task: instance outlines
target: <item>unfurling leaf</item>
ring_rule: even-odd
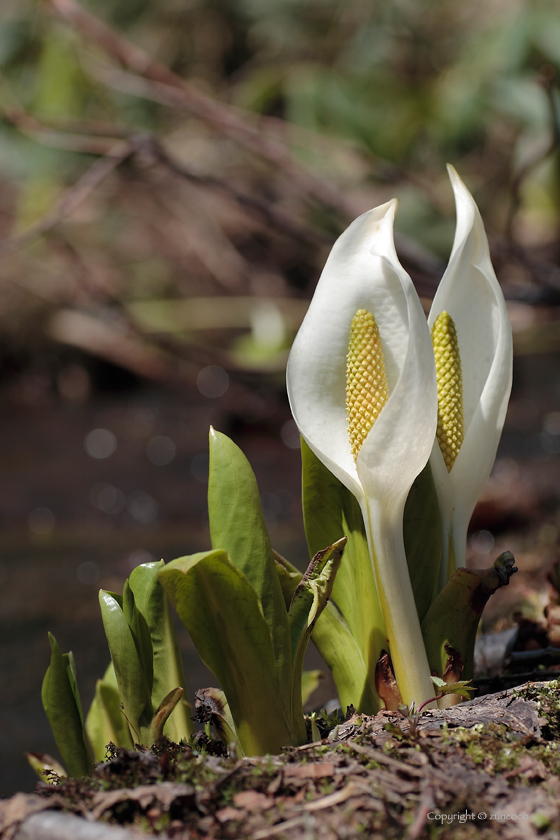
[[[56,777],[62,778],[67,776],[66,770],[58,761],[47,754],[26,752],[25,755],[29,764],[43,782],[50,784],[57,784]]]
[[[168,693],[162,700],[153,717],[150,727],[148,742],[150,745],[160,740],[163,736],[164,726],[169,717],[183,697],[184,689],[181,687],[177,687]]]
[[[85,730],[81,703],[77,687],[75,666],[72,653],[62,654],[54,636],[49,633],[49,639],[51,647],[51,660],[44,679],[42,689],[42,702],[58,748],[70,776],[79,777],[87,775],[91,770],[93,763],[93,753]]]

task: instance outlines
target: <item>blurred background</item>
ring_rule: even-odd
[[[289,349],[333,240],[353,217],[398,196],[397,249],[427,308],[444,268],[454,234],[454,204],[444,164],[451,161],[474,194],[486,224],[495,266],[507,298],[515,339],[514,391],[496,466],[473,519],[469,562],[486,566],[505,547],[514,551],[521,571],[490,603],[483,624],[486,631],[511,627],[515,610],[540,623],[548,597],[545,575],[557,558],[560,523],[560,200],[560,0],[428,0],[128,0],[3,0],[0,10],[0,675],[0,795],[34,788],[23,750],[57,752],[40,702],[40,684],[49,659],[48,630],[54,633],[64,651],[74,649],[85,707],[109,659],[96,600],[99,587],[120,591],[129,571],[140,562],[192,553],[209,546],[206,517],[207,437],[209,424],[235,438],[255,468],[274,547],[301,567],[307,560],[301,517],[298,438],[285,397],[284,370]],[[212,682],[184,632],[181,636],[190,693]],[[327,680],[316,703],[333,695]]]

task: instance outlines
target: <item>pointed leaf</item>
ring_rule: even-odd
[[[128,725],[121,708],[121,700],[112,663],[107,669],[103,679],[97,681],[94,698],[86,719],[86,729],[92,745],[96,762],[104,761],[106,757],[106,748],[110,741],[118,747],[132,748],[133,744]]]
[[[195,727],[189,709],[183,665],[176,634],[169,607],[169,601],[159,581],[157,574],[164,565],[163,561],[139,565],[133,570],[129,579],[129,585],[134,594],[136,606],[146,620],[150,635],[153,654],[153,672],[152,705],[156,710],[163,699],[170,691],[179,686],[184,689],[182,701],[178,703],[165,724],[164,734],[177,743],[183,740],[188,741]]]
[[[51,646],[51,660],[44,679],[42,689],[42,702],[58,748],[70,776],[79,777],[87,775],[92,768],[93,756],[84,727],[82,711],[77,690],[74,662],[72,654],[62,654],[54,636],[49,633],[49,639]]]
[[[321,741],[322,737],[316,721],[316,717],[315,712],[311,717],[311,739],[312,743],[316,743]]]
[[[116,599],[108,592],[101,590],[99,596],[103,622],[120,694],[124,707],[124,712],[132,731],[132,737],[136,743],[145,743],[143,737],[147,737],[149,726],[153,717],[149,685],[144,674],[132,632],[121,607]]]
[[[122,609],[125,617],[130,629],[148,688],[151,694],[153,683],[153,656],[151,636],[146,619],[142,614],[136,605],[135,600],[134,593],[130,586],[129,580],[126,580],[123,589]]]
[[[289,723],[284,711],[289,704],[290,682],[279,687],[276,679],[275,656],[267,624],[263,617],[257,596],[247,577],[232,563],[225,551],[214,550],[171,561],[159,571],[159,578],[172,603],[189,632],[203,660],[216,676],[227,697],[242,749],[248,756],[276,752],[291,742]]]
[[[443,695],[448,695],[455,694],[470,700],[470,696],[477,688],[471,684],[472,680],[460,680],[453,683],[445,684],[442,688]]]
[[[290,680],[291,669],[288,621],[282,591],[275,570],[275,562],[262,510],[256,479],[248,461],[239,448],[226,436],[210,429],[210,456],[208,498],[208,507],[212,548],[226,550],[232,563],[248,578],[262,606],[262,610],[269,629],[274,650],[279,686],[286,684]]]

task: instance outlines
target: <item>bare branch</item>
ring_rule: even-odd
[[[162,102],[173,107],[186,109],[225,134],[280,168],[296,180],[311,198],[334,208],[346,216],[355,216],[355,209],[351,208],[342,194],[336,187],[315,176],[293,160],[285,144],[266,133],[266,120],[261,120],[258,127],[250,125],[255,116],[215,101],[153,59],[149,55],[117,33],[97,18],[84,10],[73,0],[51,0],[51,5],[57,13],[121,64],[134,72],[138,76],[111,71],[114,86],[120,84],[136,95]]]
[[[527,178],[537,167],[551,156],[560,144],[560,118],[556,101],[553,76],[543,76],[540,80],[541,85],[546,93],[549,107],[551,128],[551,139],[529,159],[515,174],[512,180],[510,202],[505,231],[506,238],[512,242],[514,233],[513,228],[516,217],[521,205],[521,192],[523,184]]]
[[[5,256],[36,239],[50,230],[67,216],[71,214],[84,199],[125,159],[134,151],[133,145],[127,141],[120,141],[111,148],[108,153],[94,163],[78,181],[74,186],[70,188],[54,206],[51,210],[25,231],[19,234],[0,242],[0,258]]]

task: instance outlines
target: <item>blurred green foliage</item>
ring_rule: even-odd
[[[400,0],[390,3],[355,0],[84,0],[83,6],[211,98],[251,113],[252,123],[265,116],[296,158],[317,176],[335,184],[359,211],[396,195],[401,201],[396,228],[442,259],[448,254],[454,230],[453,207],[444,164],[453,163],[476,197],[491,235],[512,234],[518,244],[555,259],[560,203],[555,138],[559,136],[557,74],[560,64],[560,0],[530,0],[457,3],[452,0]],[[348,221],[302,202],[297,187],[279,171],[193,115],[123,90],[117,65],[94,42],[55,13],[49,0],[4,0],[0,14],[0,105],[5,115],[0,125],[0,235],[24,230],[43,215],[95,160],[95,150],[72,143],[76,135],[100,134],[100,125],[155,134],[178,159],[200,176],[208,176],[286,209],[294,218],[330,237]],[[232,278],[228,293],[275,295],[309,293],[326,251],[276,241],[274,232],[248,228],[229,208],[217,209],[215,195],[199,203],[201,188],[187,191],[128,162],[56,231],[97,279],[94,284],[122,298],[166,298],[220,293]],[[76,298],[52,279],[60,274],[61,253],[49,237],[10,257],[6,271],[15,286],[35,276],[51,303],[74,303]],[[505,283],[527,283],[527,265],[502,253],[497,265]],[[56,138],[24,126],[12,117],[15,108],[60,133]],[[226,253],[223,277],[207,253]],[[202,209],[202,219],[188,232],[194,216]],[[6,310],[26,308],[20,298]]]
[[[441,177],[442,162],[474,155],[483,169],[486,157],[502,148],[503,168],[524,157],[550,133],[550,110],[538,78],[555,71],[560,61],[560,3],[552,2],[484,3],[478,0],[462,5],[449,0],[383,3],[329,0],[143,0],[90,2],[83,4],[185,78],[193,78],[207,90],[248,110],[277,115],[324,138],[349,142],[366,156],[365,168],[375,170],[380,158],[389,166],[408,167],[422,178]],[[4,2],[0,22],[0,65],[4,77],[27,110],[38,116],[123,120],[141,128],[168,129],[172,114],[108,90],[87,73],[88,45],[55,16],[48,14],[48,3]],[[496,197],[493,188],[486,186],[488,201]],[[316,159],[316,149],[308,150],[309,160]],[[478,177],[487,184],[484,170]],[[64,168],[64,155],[56,167]]]

